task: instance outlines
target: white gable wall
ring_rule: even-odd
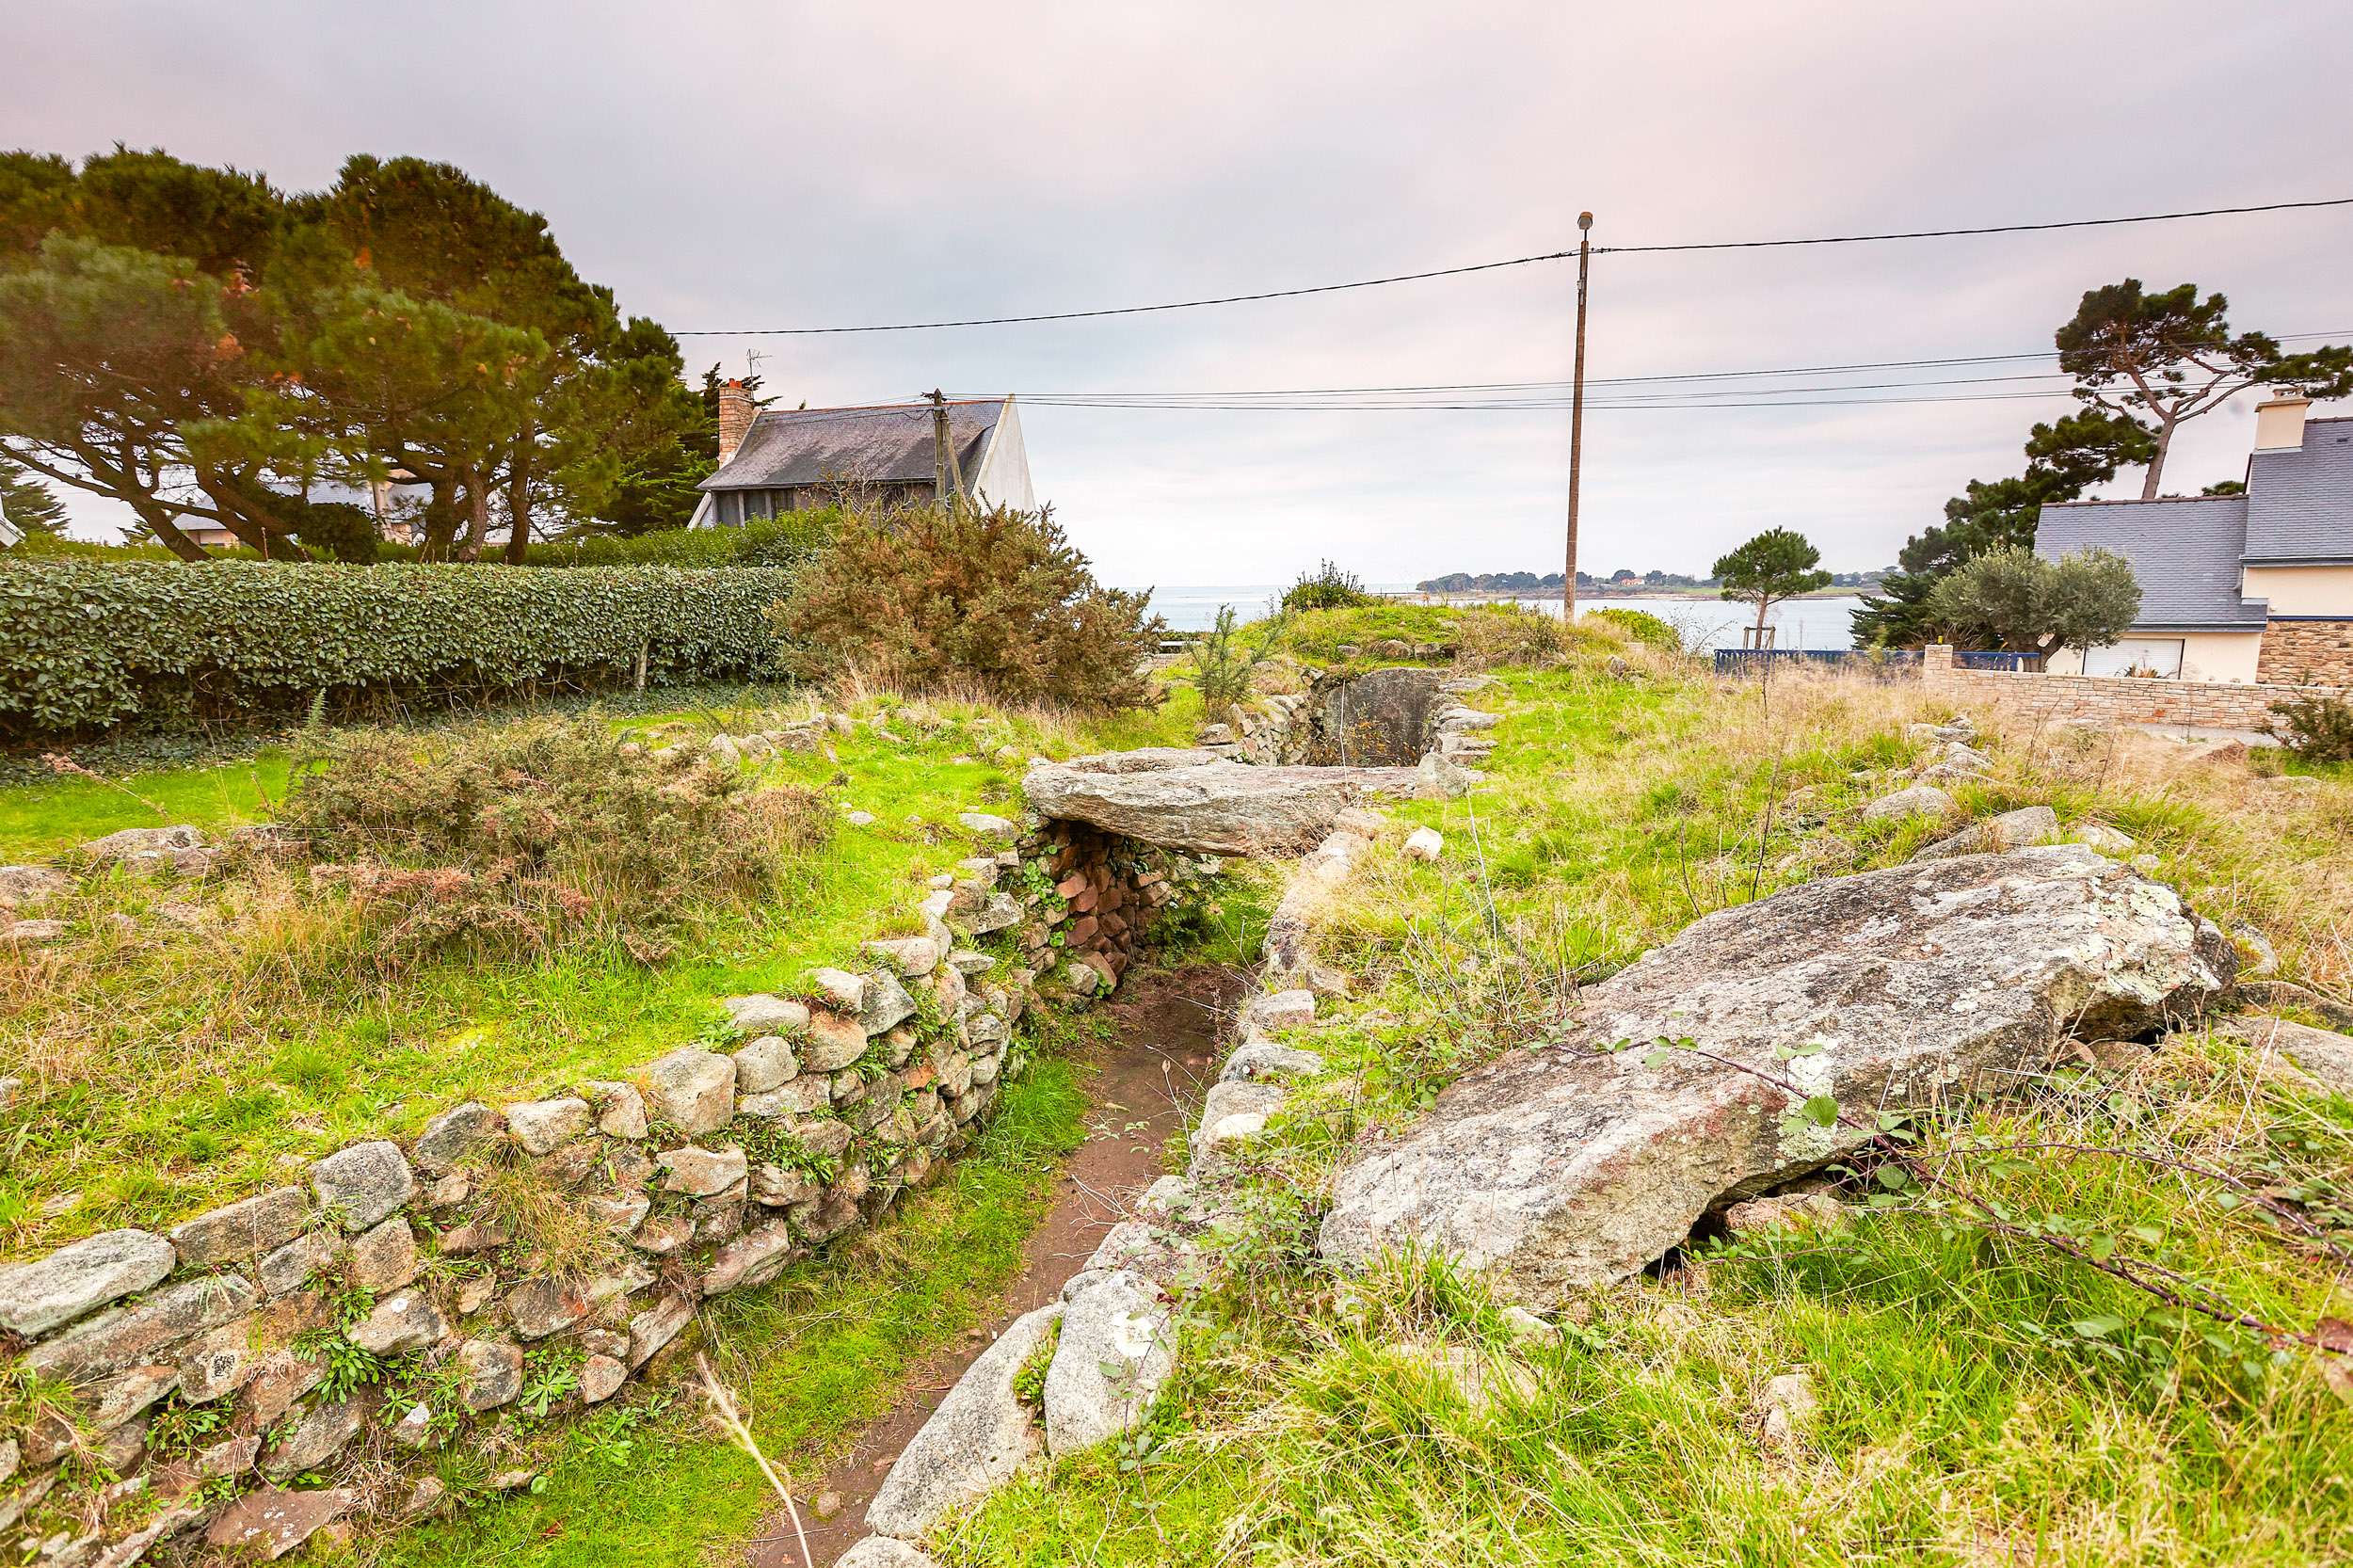
[[[967,477],[967,484],[976,498],[987,504],[1000,504],[1020,510],[1035,510],[1036,504],[1016,401],[1008,397],[984,450],[976,473]]]

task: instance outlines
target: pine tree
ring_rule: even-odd
[[[24,533],[40,533],[55,536],[63,533],[67,518],[65,506],[43,483],[14,463],[0,456],[0,510],[4,510],[8,524]]]

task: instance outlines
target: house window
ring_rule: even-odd
[[[2180,679],[2185,655],[2185,639],[2127,637],[2112,647],[2089,649],[2085,657],[2085,674],[2103,676],[2135,676]]]

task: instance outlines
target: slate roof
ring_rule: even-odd
[[[2294,561],[2353,561],[2353,416],[2306,420],[2300,449],[2253,453],[2249,463],[2247,529],[2242,557],[2249,563]]]
[[[935,477],[933,409],[928,402],[913,404],[802,410],[762,409],[758,413],[743,443],[729,462],[700,484],[705,491],[776,488],[839,481],[868,483],[928,481]],[[967,486],[972,484],[989,435],[1003,414],[1004,399],[954,401],[948,405],[951,436]]]
[[[2130,561],[2144,596],[2135,627],[2151,630],[2233,629],[2262,630],[2266,618],[2263,600],[2245,601],[2240,595],[2241,549],[2248,531],[2248,496],[2045,504],[2040,513],[2035,550],[2047,559],[2098,546]]]

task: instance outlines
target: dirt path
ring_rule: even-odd
[[[1013,1319],[1050,1301],[1150,1183],[1166,1172],[1160,1150],[1170,1137],[1181,1137],[1188,1118],[1205,1094],[1221,1030],[1248,978],[1239,971],[1206,967],[1134,977],[1106,1006],[1115,1032],[1109,1044],[1086,1048],[1080,1060],[1098,1069],[1089,1080],[1088,1135],[1063,1173],[1051,1208],[1026,1243],[1023,1272],[1008,1288],[990,1320],[929,1357],[911,1372],[904,1396],[886,1416],[866,1429],[833,1470],[798,1498],[812,1557],[824,1568],[865,1534],[865,1510],[894,1460],[966,1368]],[[747,1568],[801,1568],[790,1519],[778,1509],[747,1548]],[[813,1501],[829,1491],[840,1496],[840,1508],[826,1521],[814,1517]]]

